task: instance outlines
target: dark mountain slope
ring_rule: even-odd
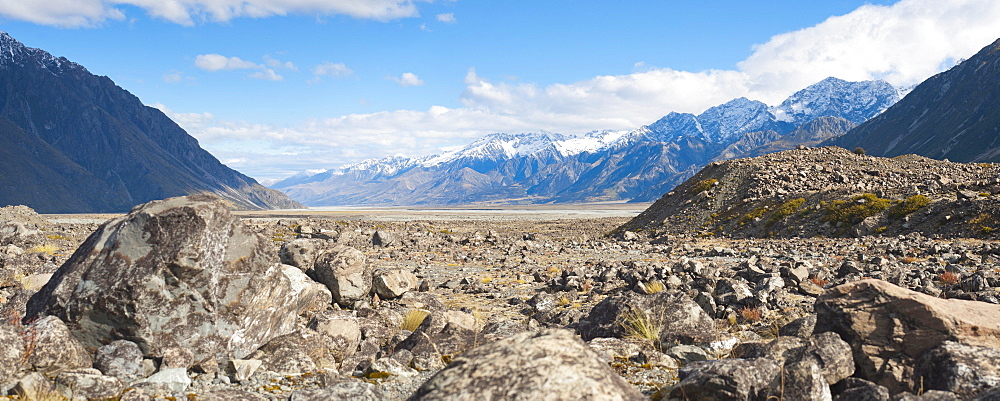
[[[25,203],[41,212],[85,212],[124,211],[137,204],[157,199],[200,192],[216,193],[239,207],[253,209],[298,207],[287,196],[259,185],[256,181],[225,166],[198,145],[197,141],[158,110],[143,105],[140,100],[107,78],[90,74],[84,67],[40,50],[26,47],[4,33],[0,33],[0,116],[8,123],[0,126],[0,136],[36,151],[28,152],[9,147],[0,148],[0,155],[7,164],[28,165],[46,165],[48,169],[19,169],[16,177],[5,177],[3,182],[20,184],[0,193],[0,204]],[[49,171],[76,172],[65,180],[52,180]],[[27,203],[19,194],[27,184],[35,190]],[[4,170],[3,176],[14,175],[13,170]]]
[[[851,149],[862,147],[870,154],[888,157],[911,153],[933,158],[964,162],[1000,161],[1000,39],[964,62],[923,82],[905,97],[883,113],[829,143]]]

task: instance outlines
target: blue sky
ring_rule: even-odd
[[[672,111],[697,112],[740,95],[777,105],[787,95],[829,75],[851,80],[884,79],[898,86],[913,85],[967,57],[1000,36],[1000,3],[992,0],[810,1],[555,1],[245,0],[22,0],[0,4],[0,28],[30,47],[38,47],[86,66],[93,73],[107,76],[151,106],[163,110],[229,166],[260,179],[275,179],[306,169],[332,168],[373,157],[431,154],[492,132],[554,131],[573,135],[597,129],[634,129]]]

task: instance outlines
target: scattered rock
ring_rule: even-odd
[[[640,400],[645,398],[613,371],[587,345],[571,332],[566,330],[548,329],[537,333],[527,332],[470,350],[455,358],[453,362],[422,385],[410,400],[471,400],[490,399],[533,400],[537,399],[556,400],[600,399],[605,400]]]

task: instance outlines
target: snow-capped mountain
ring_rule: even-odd
[[[848,121],[852,125],[867,120],[899,100],[899,91],[883,81],[848,82],[834,78],[828,78],[795,93],[778,106],[771,107],[760,101],[738,98],[706,110],[699,115],[672,112],[652,124],[630,131],[595,131],[579,136],[570,136],[551,132],[495,133],[441,154],[415,158],[399,156],[368,160],[306,177],[293,177],[274,184],[295,199],[310,205],[377,204],[438,204],[492,201],[561,202],[635,199],[651,201],[712,160],[741,156],[774,142],[768,149],[781,149],[795,145],[797,136],[787,136],[796,128],[824,116]]]
[[[883,81],[850,82],[830,77],[793,94],[772,111],[780,121],[790,122],[794,126],[799,126],[822,116],[840,117],[857,124],[867,121],[897,102],[902,97],[902,91]]]

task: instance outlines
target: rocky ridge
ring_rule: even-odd
[[[468,399],[487,394],[493,399],[579,399],[582,393],[609,399],[859,399],[909,399],[918,395],[970,399],[995,393],[997,316],[1000,312],[1000,248],[995,241],[972,239],[931,239],[916,233],[901,237],[819,238],[774,240],[678,237],[652,244],[634,234],[612,239],[603,235],[625,221],[621,218],[530,222],[501,220],[373,222],[355,214],[353,218],[252,216],[236,219],[213,201],[195,198],[152,203],[102,226],[91,223],[55,223],[24,208],[0,208],[0,227],[16,227],[0,239],[0,271],[10,274],[0,284],[5,319],[0,319],[0,337],[8,346],[0,354],[0,388],[23,398],[218,399],[289,400],[334,399]],[[274,301],[290,310],[268,327],[291,325],[291,331],[275,330],[247,355],[205,352],[205,348],[171,347],[165,336],[148,340],[146,348],[125,328],[108,331],[110,341],[88,345],[85,325],[68,313],[21,320],[27,299],[51,299],[42,288],[50,272],[67,277],[85,258],[105,258],[115,253],[140,256],[131,261],[143,271],[144,260],[167,260],[159,273],[167,287],[189,295],[173,297],[174,309],[194,308],[209,300],[190,278],[233,269],[215,258],[264,267],[281,262],[280,279],[267,279],[312,293],[314,302]],[[138,304],[90,297],[69,294],[77,310]],[[173,231],[192,234],[181,255],[154,233]],[[166,311],[136,309],[130,316],[153,323]],[[81,283],[115,272],[93,264]],[[272,306],[247,302],[240,313],[262,314]],[[117,245],[95,252],[96,238],[117,237]],[[235,235],[229,240],[212,227],[231,227]],[[888,373],[869,367],[888,362],[895,370]],[[240,257],[247,248],[257,256]]]
[[[694,233],[706,236],[749,237],[791,237],[893,235],[920,233],[927,236],[953,238],[997,238],[1000,185],[1000,165],[987,163],[955,163],[911,155],[888,158],[868,156],[836,147],[823,147],[792,150],[751,158],[712,163],[685,183],[665,195],[640,215],[621,227],[619,231],[639,231],[651,238]]]

